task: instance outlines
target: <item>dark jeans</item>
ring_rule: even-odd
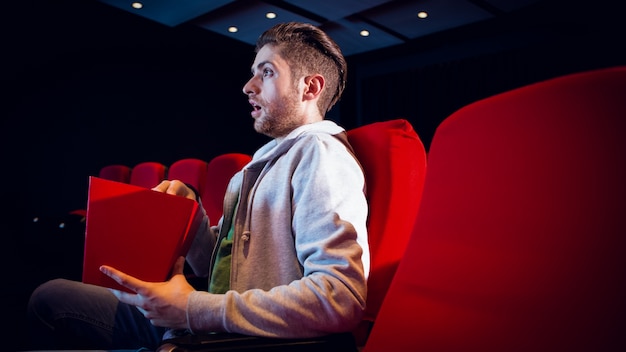
[[[28,323],[30,348],[42,350],[49,349],[98,349],[103,350],[126,349],[144,349],[155,350],[158,346],[166,329],[153,326],[135,307],[120,302],[108,289],[65,279],[56,279],[47,282],[38,287],[32,294],[28,306]]]

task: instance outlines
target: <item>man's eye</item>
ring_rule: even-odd
[[[269,69],[264,69],[263,72],[263,77],[269,77],[274,73]]]

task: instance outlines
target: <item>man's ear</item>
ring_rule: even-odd
[[[306,100],[311,100],[315,99],[319,97],[325,85],[325,81],[323,76],[319,74],[304,77],[305,88],[303,94],[303,98]]]

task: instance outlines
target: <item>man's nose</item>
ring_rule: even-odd
[[[253,81],[254,79],[254,77],[253,77],[249,79],[243,87],[242,90],[245,95],[250,95],[248,94],[256,93],[257,89],[256,86]]]

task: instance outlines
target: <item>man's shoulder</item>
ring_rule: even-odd
[[[300,135],[294,139],[291,148],[309,148],[313,149],[326,148],[333,148],[338,147],[343,145],[340,136],[341,132],[337,133],[332,133],[325,131],[314,130]]]

